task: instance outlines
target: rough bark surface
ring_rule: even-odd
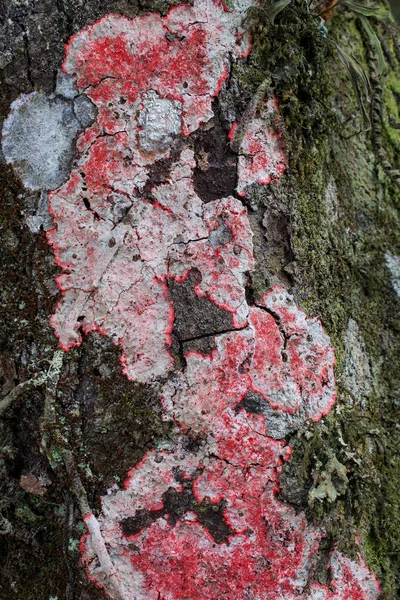
[[[278,181],[252,185],[241,200],[248,211],[256,265],[247,282],[247,304],[262,305],[264,295],[276,284],[288,290],[308,318],[318,316],[335,349],[336,406],[319,421],[285,423],[285,441],[293,449],[280,474],[280,493],[270,501],[290,504],[294,515],[303,515],[310,527],[326,532],[314,557],[313,580],[322,587],[329,585],[332,573],[326,569],[330,552],[338,550],[354,560],[359,550],[382,585],[382,599],[400,598],[400,499],[397,487],[400,475],[399,391],[400,387],[399,296],[400,290],[399,188],[395,180],[399,153],[400,85],[398,48],[384,26],[377,24],[389,67],[381,77],[376,76],[374,53],[353,15],[338,11],[325,28],[302,0],[294,1],[271,22],[268,2],[248,13],[253,40],[250,56],[232,62],[229,76],[212,106],[214,117],[190,135],[196,163],[193,173],[194,193],[211,209],[213,201],[233,195],[239,204],[237,173],[238,148],[228,142],[232,121],[240,122],[262,86],[278,99],[281,134],[289,166]],[[62,160],[46,183],[38,182],[35,169],[20,180],[4,159],[0,166],[1,285],[0,376],[2,399],[0,403],[0,597],[5,600],[55,599],[84,600],[107,597],[88,579],[80,559],[79,542],[86,529],[75,490],[83,482],[92,511],[100,511],[100,498],[114,485],[122,486],[129,470],[158,449],[172,447],[177,438],[176,425],[190,418],[190,412],[179,408],[166,420],[159,387],[131,381],[121,373],[120,350],[97,331],[83,337],[82,345],[69,348],[53,381],[51,371],[59,344],[48,321],[60,299],[55,277],[60,274],[45,236],[50,223],[46,196],[39,188],[56,189],[75,166],[72,157],[63,149]],[[173,3],[161,1],[6,0],[0,3],[1,120],[7,119],[12,101],[35,91],[47,96],[49,120],[58,118],[71,140],[96,117],[90,102],[77,102],[60,72],[66,42],[74,34],[109,13],[132,18],[152,11],[165,16]],[[176,370],[187,367],[189,351],[209,356],[216,352],[218,335],[232,332],[234,312],[193,292],[202,276],[194,267],[184,281],[168,278],[167,293],[175,308],[170,350]],[[124,535],[133,535],[167,513],[174,524],[187,512],[196,516],[218,545],[227,540],[233,531],[222,518],[226,500],[200,501],[193,491],[194,483],[182,475],[163,495],[164,507],[156,514],[144,511],[123,521]],[[370,75],[380,125],[360,134],[361,118],[349,77],[328,40],[355,55]],[[279,440],[282,424],[257,391],[251,388],[235,409],[248,411],[255,424],[262,414]],[[170,157],[161,157],[152,170],[143,193],[149,195],[165,183],[180,147]],[[185,457],[202,451],[203,438],[183,432],[179,442]],[[25,152],[35,152],[34,132],[22,131]],[[230,241],[222,227],[214,237],[216,246]],[[126,207],[115,202],[114,218],[125,219]],[[56,430],[59,452],[47,443]],[[53,397],[57,411],[53,421],[48,417]]]

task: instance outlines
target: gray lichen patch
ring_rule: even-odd
[[[53,226],[52,220],[48,210],[48,194],[43,191],[40,194],[37,206],[36,212],[33,214],[26,214],[26,223],[28,227],[32,233],[37,233],[41,231],[41,230],[46,231]]]
[[[222,220],[221,220],[218,228],[212,231],[209,236],[209,242],[214,249],[218,248],[225,245],[227,243],[232,239],[232,233],[230,229],[226,226]],[[239,247],[237,251],[240,251]]]
[[[56,94],[62,96],[67,99],[71,100],[75,98],[78,94],[78,93],[75,87],[76,77],[65,73],[60,70],[57,72],[56,85]]]
[[[73,151],[73,141],[81,126],[70,103],[58,98],[51,99],[40,93],[34,92],[30,94],[22,94],[11,106],[11,111],[4,124],[2,134],[2,146],[6,162],[13,165],[15,171],[21,179],[25,187],[32,190],[54,190],[68,178]]]
[[[75,115],[79,121],[82,128],[85,128],[92,124],[96,118],[97,114],[97,109],[95,105],[84,93],[75,98],[74,103],[74,111]]]
[[[139,124],[141,128],[139,132],[139,142],[143,151],[150,153],[157,151],[161,151],[169,148],[174,138],[181,131],[181,103],[177,101],[166,98],[160,98],[157,93],[153,91],[149,91],[143,98],[143,108],[140,113],[139,118]]]
[[[243,408],[247,411],[254,414],[262,414],[265,419],[265,424],[268,436],[278,440],[287,438],[288,435],[300,429],[304,422],[304,412],[300,411],[294,414],[286,413],[278,409],[272,408],[268,402],[257,392],[249,391],[240,403],[234,408],[237,412]]]
[[[133,203],[131,199],[122,194],[112,193],[106,200],[111,204],[112,208],[113,222],[115,226],[120,222],[121,222],[131,208]]]
[[[184,346],[185,353],[191,350],[202,351],[207,354],[204,343],[208,345],[209,352],[214,346],[214,336],[233,329],[232,317],[231,313],[217,306],[206,298],[202,298],[197,295],[194,288],[201,278],[200,273],[194,269],[183,282],[177,283],[174,279],[168,282],[169,295],[173,302],[174,310],[174,325],[173,334]],[[203,342],[201,347],[195,342]]]
[[[391,283],[396,293],[400,298],[400,256],[394,255],[388,250],[385,254],[385,258],[386,264],[391,273]]]

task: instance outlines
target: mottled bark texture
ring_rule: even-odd
[[[248,59],[232,64],[230,76],[213,107],[215,117],[193,134],[197,165],[193,176],[196,193],[206,203],[233,194],[236,186],[236,155],[228,146],[229,123],[232,113],[239,121],[265,81],[278,99],[289,166],[279,182],[253,187],[246,198],[257,264],[248,287],[248,304],[257,303],[275,283],[287,288],[308,316],[318,315],[335,348],[338,397],[334,408],[321,421],[290,430],[287,439],[294,452],[282,473],[280,499],[305,512],[309,522],[328,532],[316,557],[316,579],[328,584],[327,555],[335,547],[353,557],[357,554],[356,536],[369,568],[378,575],[385,600],[400,598],[400,444],[399,419],[400,363],[399,320],[400,259],[399,218],[400,192],[395,171],[399,166],[400,68],[398,50],[386,29],[375,23],[386,50],[387,70],[381,77],[376,74],[373,51],[351,13],[336,12],[325,30],[303,0],[295,0],[270,23],[267,12],[252,8],[253,49]],[[99,498],[114,484],[122,484],[128,470],[159,442],[170,439],[173,425],[162,418],[161,403],[154,387],[130,382],[121,372],[118,351],[109,339],[94,333],[65,355],[55,391],[43,381],[58,345],[48,320],[59,297],[54,277],[59,274],[43,230],[48,226],[47,201],[40,192],[25,189],[10,167],[2,161],[0,176],[1,279],[0,380],[3,401],[0,425],[0,597],[4,600],[62,599],[85,600],[106,597],[89,581],[79,561],[79,540],[85,529],[74,493],[76,482],[61,457],[44,451],[46,436],[56,429],[62,451],[71,453],[92,509],[99,509]],[[55,91],[65,43],[71,35],[109,12],[132,18],[149,10],[165,14],[172,3],[161,0],[86,0],[0,0],[1,119],[6,119],[11,103],[22,93]],[[177,367],[183,367],[188,349],[207,354],[215,347],[214,334],[232,330],[232,314],[193,293],[198,272],[194,269],[184,283],[171,283],[169,293],[174,302],[175,316],[171,350]],[[372,131],[365,132],[348,74],[328,40],[356,56],[370,76],[375,112]],[[191,490],[186,489],[185,504],[200,513],[221,541],[230,533],[219,526],[223,501],[211,517],[209,507],[196,504]],[[154,168],[147,189],[164,181],[174,156]],[[56,422],[46,417],[46,394],[54,394],[57,402]],[[171,493],[166,502],[171,516],[182,514],[180,500]],[[255,393],[244,400],[248,412],[261,413],[260,399]],[[143,523],[126,521],[129,530],[146,525],[150,517],[143,513]],[[188,440],[188,452],[202,440]],[[80,113],[75,105],[76,131]]]

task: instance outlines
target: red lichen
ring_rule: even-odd
[[[210,599],[217,598],[296,598],[296,590],[303,588],[310,559],[318,544],[318,534],[308,528],[303,515],[297,516],[293,509],[276,501],[273,491],[274,485],[270,480],[274,473],[259,467],[249,467],[246,472],[216,459],[212,459],[202,473],[194,481],[198,501],[208,497],[211,503],[223,496],[226,502],[225,519],[235,532],[226,543],[216,544],[212,536],[197,522],[195,514],[187,514],[172,527],[165,518],[160,519],[144,530],[128,539],[129,543],[139,547],[138,553],[129,553],[131,568],[145,574],[142,594],[138,598]]]
[[[272,407],[293,414],[299,411],[305,419],[311,418],[316,421],[329,412],[336,398],[335,384],[333,371],[334,363],[334,352],[328,337],[324,332],[318,319],[307,319],[303,312],[296,306],[291,296],[283,288],[274,288],[262,298],[262,306],[265,310],[251,309],[250,323],[256,329],[254,360],[253,389],[258,392],[269,402]]]
[[[190,150],[185,150],[173,168],[168,182],[151,190],[156,203],[139,196],[156,161],[169,155],[179,128],[187,135],[212,116],[211,103],[229,73],[229,53],[239,56],[247,51],[249,37],[240,25],[243,16],[228,11],[216,0],[175,7],[164,19],[155,13],[131,20],[119,16],[108,16],[72,37],[66,47],[65,72],[77,76],[77,89],[85,91],[98,108],[97,122],[77,139],[76,164],[68,181],[51,195],[49,203],[55,226],[47,235],[57,263],[64,271],[56,280],[63,297],[50,321],[64,350],[81,343],[81,334],[96,330],[110,337],[121,346],[124,371],[129,378],[145,382],[168,372],[174,362],[168,352],[174,313],[164,283],[169,276],[182,281],[194,266],[203,276],[196,286],[196,292],[231,312],[236,326],[245,326],[248,312],[243,285],[244,274],[253,268],[251,234],[246,211],[236,199],[228,198],[204,205],[194,192],[192,181],[193,156]],[[231,230],[231,241],[216,246],[212,242],[212,232],[222,224]]]
[[[266,450],[258,450],[259,440],[258,436],[246,446],[246,439],[250,439],[250,430],[265,433],[264,416],[249,414],[242,409],[237,416],[235,408],[250,390],[260,393],[271,406],[282,411],[282,418],[288,413],[298,415],[300,422],[309,419],[317,420],[327,413],[335,400],[336,394],[333,368],[335,359],[333,349],[318,319],[308,319],[295,305],[292,297],[283,288],[275,287],[263,297],[262,306],[250,308],[248,328],[223,336],[217,336],[216,341],[217,348],[210,357],[204,357],[196,353],[189,353],[186,359],[185,377],[176,384],[174,380],[167,385],[164,397],[164,407],[184,428],[196,433],[204,431],[204,414],[209,413],[215,454],[244,467],[247,462],[262,462],[261,456]],[[209,404],[212,397],[221,397],[217,403]],[[242,443],[234,438],[235,432],[242,438]],[[243,454],[243,463],[237,462]],[[229,414],[233,422],[228,423]],[[229,454],[231,446],[233,454]]]
[[[144,195],[150,172],[158,160],[168,158],[180,132],[187,136],[212,116],[212,99],[217,96],[229,73],[229,55],[244,56],[249,50],[249,39],[241,24],[244,17],[216,0],[196,0],[194,6],[182,5],[171,10],[165,18],[154,13],[131,20],[110,15],[72,37],[66,48],[65,72],[77,76],[78,90],[85,91],[98,108],[97,121],[78,138],[76,159],[69,180],[49,197],[55,227],[47,234],[61,272],[56,281],[63,297],[50,321],[65,351],[81,342],[81,334],[97,330],[121,346],[124,372],[132,380],[147,382],[167,374],[173,363],[168,348],[175,315],[166,284],[169,277],[181,282],[194,267],[200,272],[194,291],[232,313],[234,332],[216,336],[213,355],[187,354],[185,368],[164,384],[162,401],[166,416],[173,418],[182,435],[201,439],[199,450],[190,452],[177,442],[170,451],[150,452],[131,470],[124,489],[103,498],[101,516],[84,515],[88,530],[80,549],[89,577],[115,600],[183,599],[314,600],[375,600],[378,586],[365,567],[335,552],[331,557],[332,589],[312,583],[311,557],[318,549],[322,533],[306,523],[306,518],[278,499],[280,473],[292,450],[280,434],[274,440],[265,415],[248,413],[242,404],[247,394],[257,392],[282,419],[317,420],[327,413],[335,400],[334,351],[318,320],[306,318],[283,288],[275,288],[264,296],[259,306],[248,307],[245,294],[246,274],[254,268],[252,237],[246,208],[232,196],[204,204],[195,192],[193,183],[194,155],[186,139],[167,179]],[[278,179],[286,165],[274,100],[263,102],[245,128],[239,149],[238,192],[244,196],[249,185]],[[222,528],[230,534],[218,542],[194,508],[196,504],[222,510]],[[190,483],[194,501],[173,520],[167,513],[166,494],[184,495]],[[141,526],[128,530],[122,526],[129,520],[140,523],[140,514],[146,517]]]
[[[212,116],[211,104],[229,73],[229,52],[241,57],[247,54],[249,47],[249,37],[240,25],[242,18],[239,13],[227,12],[218,0],[195,2],[194,6],[183,5],[172,8],[165,18],[154,13],[131,20],[115,15],[109,15],[73,36],[66,47],[65,72],[77,75],[78,89],[84,89],[99,108],[98,122],[111,134],[124,125],[120,98],[126,99],[131,106],[136,104],[142,93],[152,89],[161,97],[174,98],[182,103],[182,130],[186,136]]]
[[[184,279],[193,266],[201,272],[202,280],[196,284],[196,292],[232,312],[236,326],[245,325],[248,313],[243,278],[245,272],[253,268],[251,233],[246,210],[239,201],[229,198],[204,205],[195,193],[191,177],[194,164],[192,151],[186,149],[171,172],[169,181],[153,189],[152,193],[157,202],[152,203],[140,197],[126,195],[118,184],[118,190],[96,193],[93,171],[89,180],[75,170],[67,183],[49,197],[50,209],[58,227],[48,232],[48,240],[53,246],[56,262],[65,272],[56,279],[63,297],[50,321],[65,351],[81,343],[81,329],[85,334],[96,330],[110,337],[121,346],[124,371],[131,380],[148,381],[167,372],[174,365],[168,350],[173,322],[173,308],[164,282],[168,278]],[[221,223],[230,230],[230,240],[220,245],[212,244],[212,233]],[[125,202],[132,208],[121,221],[116,220],[116,206],[123,207]],[[85,209],[86,188],[91,186],[90,209]]]
[[[332,555],[330,565],[333,575],[333,592],[325,586],[311,584],[310,596],[306,586],[312,576],[312,557],[318,550],[322,532],[308,525],[303,514],[296,514],[291,507],[277,499],[282,464],[290,458],[291,449],[285,443],[268,437],[263,416],[236,409],[251,386],[254,374],[260,366],[254,359],[258,340],[265,330],[254,326],[252,318],[249,326],[242,330],[216,336],[216,348],[211,357],[192,352],[186,355],[187,368],[164,386],[163,404],[167,415],[172,415],[182,431],[202,440],[202,447],[196,452],[189,452],[178,444],[172,452],[149,452],[130,473],[123,490],[102,499],[101,534],[111,551],[116,576],[123,593],[130,599],[201,600],[248,598],[260,600],[376,600],[379,588],[366,568],[338,553]],[[211,507],[224,502],[223,519],[231,534],[223,541],[217,542],[196,513],[182,505],[181,517],[171,522],[165,495],[172,491],[183,493],[185,482],[189,482],[198,504],[206,502]],[[305,317],[281,289],[276,288],[263,299],[276,314],[288,308],[294,319],[281,317],[284,324],[300,340],[308,337],[310,329],[316,338],[308,351],[313,356],[316,366],[327,358],[317,346],[327,341],[319,323]],[[86,534],[84,549],[84,561],[90,577],[115,598],[114,588],[98,564],[91,536]],[[281,366],[275,362],[283,341],[278,328],[278,334],[270,336],[261,368],[265,369],[270,354],[272,370]],[[124,529],[124,522],[138,518],[145,511],[150,515],[149,522],[129,532]],[[317,395],[323,395],[321,388],[311,399],[314,416],[325,409]],[[272,317],[271,330],[278,326]],[[263,314],[262,307],[251,310]],[[326,366],[331,377],[331,364]],[[317,338],[315,328],[320,330]]]
[[[335,551],[331,554],[328,567],[331,571],[332,579],[329,587],[314,583],[311,586],[311,591],[307,600],[375,600],[381,595],[381,587],[375,575],[371,574],[360,554],[358,562],[351,560],[342,553]]]

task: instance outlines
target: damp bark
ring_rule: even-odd
[[[301,3],[294,2],[271,23],[258,13],[251,56],[231,62],[225,83],[205,109],[214,115],[189,136],[175,126],[183,118],[175,97],[162,104],[156,96],[143,98],[140,126],[142,150],[164,153],[173,136],[177,148],[148,169],[148,179],[138,191],[138,199],[149,198],[153,215],[188,139],[193,154],[191,195],[212,209],[221,197],[235,200],[201,222],[203,233],[192,238],[214,250],[228,246],[237,259],[235,229],[225,218],[236,205],[248,211],[255,264],[241,265],[238,271],[246,305],[273,323],[279,337],[283,327],[272,306],[264,311],[262,298],[275,284],[289,290],[308,318],[319,316],[336,352],[337,401],[334,408],[317,423],[297,411],[281,413],[279,396],[270,402],[260,393],[261,381],[247,388],[233,405],[231,418],[266,424],[275,448],[292,447],[292,456],[280,457],[280,490],[269,490],[269,502],[287,510],[281,521],[310,528],[299,555],[312,554],[313,598],[336,598],[341,584],[343,594],[353,594],[345,580],[354,563],[359,563],[359,581],[376,572],[386,600],[398,597],[399,504],[396,483],[398,476],[398,382],[395,377],[399,362],[397,279],[399,191],[382,168],[368,132],[353,136],[360,124],[355,100],[347,75],[325,44],[325,34]],[[66,353],[58,390],[57,427],[73,452],[94,513],[100,515],[100,496],[112,498],[122,487],[127,471],[144,459],[182,453],[177,465],[164,459],[172,483],[160,488],[160,502],[117,522],[134,557],[136,541],[147,530],[180,536],[182,531],[197,531],[216,555],[231,550],[238,532],[249,545],[257,530],[248,523],[242,527],[227,518],[229,485],[222,496],[212,495],[225,478],[213,479],[217,471],[239,477],[237,468],[212,455],[208,467],[193,459],[206,452],[208,441],[193,412],[190,429],[176,430],[187,407],[181,390],[175,396],[174,412],[170,421],[161,385],[130,381],[122,374],[116,340],[92,331]],[[41,450],[40,418],[43,412],[44,391],[40,386],[22,394],[1,419],[2,504],[0,521],[3,563],[0,592],[2,598],[101,598],[103,593],[85,578],[78,547],[84,529],[68,478],[56,456],[52,466]],[[39,191],[24,188],[9,167],[2,165],[2,301],[6,318],[2,321],[1,381],[4,398],[18,384],[45,373],[58,344],[47,321],[60,299],[54,278],[59,275],[43,233],[50,226],[43,208],[54,180]],[[122,1],[111,5],[87,2],[84,8],[67,3],[8,5],[2,31],[3,119],[8,117],[11,103],[23,94],[55,95],[52,104],[74,110],[72,139],[81,129],[75,97],[68,82],[59,80],[65,44],[71,35],[111,13],[144,19],[148,10],[165,15],[169,7],[163,2],[143,5]],[[176,374],[195,364],[202,367],[216,355],[218,340],[234,335],[246,337],[246,322],[234,322],[240,303],[232,295],[228,311],[210,285],[204,263],[196,258],[183,280],[168,269],[157,297],[165,312],[164,329],[152,357],[168,361],[168,383],[173,391]],[[228,137],[233,123],[239,123],[266,76],[279,104],[273,139],[281,162],[283,149],[289,166],[267,185],[257,171],[243,187],[238,165],[252,165],[243,142],[239,151]],[[368,67],[368,46],[351,17],[338,14],[328,23],[329,35]],[[398,142],[396,129],[389,129],[390,116],[397,116],[398,63],[383,76],[384,147],[395,162]],[[110,252],[119,247],[118,231],[132,217],[132,205],[123,188],[109,192],[110,220],[118,233],[109,236]],[[100,232],[103,215],[88,193],[87,204],[82,201],[83,212]],[[149,106],[167,116],[168,130],[152,131]],[[78,313],[74,335],[90,329],[87,313]],[[318,499],[328,472],[334,493]],[[282,364],[290,363],[290,338],[280,353]],[[253,488],[240,483],[250,494],[267,480],[253,475]],[[267,572],[274,553],[258,562],[258,570]],[[111,129],[105,109],[100,116],[110,135],[122,135]],[[325,541],[316,549],[315,531],[326,531]],[[337,461],[347,483],[329,468]],[[61,166],[69,171],[76,166],[68,155]],[[172,30],[168,45],[183,44]],[[184,118],[187,128],[195,126],[189,111]],[[99,182],[80,180],[81,189]],[[150,543],[145,560],[152,566]],[[194,467],[183,473],[181,462]],[[395,58],[395,49],[388,37],[389,48]],[[360,551],[368,566],[356,558]],[[242,360],[243,378],[248,364]]]

